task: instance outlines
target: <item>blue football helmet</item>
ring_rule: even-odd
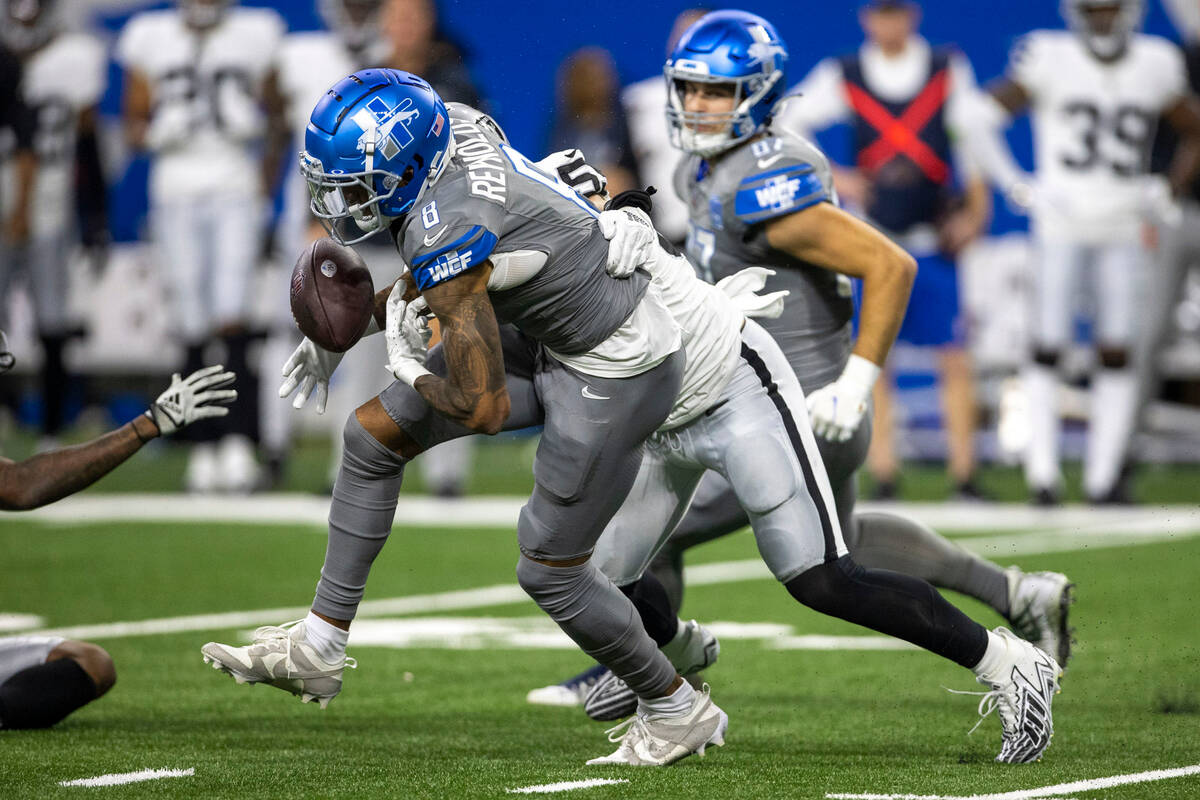
[[[668,58],[664,70],[668,91],[667,117],[673,144],[686,151],[706,157],[722,152],[749,138],[766,125],[776,104],[785,93],[788,55],[787,47],[771,23],[756,15],[739,10],[723,10],[706,14],[685,31]],[[736,104],[731,113],[689,112],[684,110],[684,87],[690,82],[733,84]]]
[[[349,245],[368,238],[411,210],[427,186],[438,180],[454,148],[445,103],[425,80],[406,72],[389,69],[366,69],[355,73],[335,84],[314,107],[305,136],[305,148],[300,155],[300,168],[312,195],[311,210],[336,240]],[[357,236],[339,229],[338,221],[352,221],[361,235]]]

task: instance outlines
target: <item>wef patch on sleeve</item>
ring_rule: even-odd
[[[750,176],[740,182],[735,197],[734,212],[738,218],[748,225],[798,211],[830,198],[821,180],[812,164],[795,163],[775,170]]]
[[[438,242],[434,248],[417,254],[412,261],[411,270],[419,290],[424,290],[448,280],[485,261],[491,254],[497,242],[497,236],[482,226],[476,225],[457,238],[444,237],[448,241]]]

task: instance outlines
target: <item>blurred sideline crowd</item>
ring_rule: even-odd
[[[325,31],[289,32],[279,13],[223,0],[181,0],[167,6],[133,1],[0,0],[2,63],[21,74],[22,119],[0,132],[0,329],[7,331],[19,364],[0,394],[13,416],[37,427],[42,447],[52,447],[82,406],[102,401],[114,382],[138,375],[185,373],[218,362],[239,374],[239,399],[228,416],[188,428],[187,491],[243,493],[277,486],[295,437],[306,430],[331,434],[336,468],[344,417],[390,382],[383,337],[367,337],[340,364],[324,418],[294,411],[277,396],[279,369],[299,339],[286,302],[291,265],[322,230],[314,224],[295,160],[311,108],[333,82],[365,66],[388,66],[422,75],[444,99],[491,110],[472,76],[469,55],[440,24],[434,0],[316,0]],[[917,256],[926,281],[914,294],[890,370],[874,391],[875,432],[868,464],[879,498],[897,495],[905,459],[944,460],[953,491],[962,499],[987,499],[975,478],[980,461],[1018,462],[1036,432],[1022,375],[1031,346],[1025,309],[1034,288],[1032,244],[1023,233],[988,238],[995,194],[968,154],[957,152],[936,217],[889,221],[873,211],[885,183],[866,157],[834,170],[842,204],[871,220]],[[1129,502],[1125,479],[1134,460],[1200,461],[1200,251],[1188,238],[1200,229],[1200,186],[1183,201],[1144,219],[1141,245],[1155,265],[1140,296],[1124,298],[1139,327],[1133,360],[1141,412],[1123,436],[1121,479],[1092,499]],[[668,91],[660,74],[621,87],[619,64],[609,50],[593,45],[568,54],[558,71],[556,104],[541,154],[576,147],[608,177],[610,194],[648,185],[658,187],[653,214],[659,231],[678,245],[688,236],[688,212],[670,188],[676,160],[664,116]],[[847,65],[891,58],[897,64],[940,57],[919,34],[921,8],[910,2],[878,2],[845,11],[860,14],[865,40],[857,60],[826,58],[801,80],[784,122],[809,134],[859,136],[863,109],[855,100]],[[1067,310],[1075,340],[1059,365],[1058,404],[1066,418],[1061,451],[1069,459],[1084,454],[1090,410],[1085,391],[1098,365],[1088,321],[1099,299],[1082,290]],[[150,156],[148,224],[141,244],[111,246],[106,189],[134,152]],[[471,467],[471,438],[444,444],[422,459],[426,486],[440,496],[462,495]],[[1191,89],[1200,88],[1200,1],[1174,0],[1167,3],[1187,57]],[[379,286],[395,278],[395,251],[384,239],[359,246]],[[953,51],[947,63],[951,96],[977,88],[968,54]],[[97,108],[111,74],[110,61],[121,67],[121,120],[103,120]],[[136,10],[114,39],[93,28],[92,15],[111,10]],[[1155,145],[1154,167],[1164,171],[1173,145],[1164,134]],[[704,11],[680,13],[671,41]]]

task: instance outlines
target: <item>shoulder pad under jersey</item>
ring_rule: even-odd
[[[444,175],[433,190],[425,195],[404,221],[397,247],[403,259],[409,266],[419,290],[424,290],[449,280],[488,259],[497,244],[504,212],[503,206],[471,196],[467,188],[468,179],[465,170]]]
[[[743,223],[750,225],[799,211],[833,197],[829,164],[817,148],[798,136],[782,135],[759,140],[741,148],[729,157],[737,160],[722,167],[735,169],[740,176],[734,192],[734,214]]]

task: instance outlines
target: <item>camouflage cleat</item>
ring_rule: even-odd
[[[211,642],[202,647],[203,660],[215,669],[231,675],[238,684],[253,684],[264,683],[300,696],[303,703],[315,701],[324,709],[342,688],[342,674],[345,667],[356,668],[357,662],[352,658],[344,657],[337,663],[330,663],[323,660],[306,640],[303,620],[280,626],[263,626],[255,631],[252,645],[237,647]]]
[[[995,761],[1016,764],[1040,761],[1053,736],[1052,704],[1054,696],[1060,692],[1059,681],[1063,671],[1050,655],[1002,627],[993,632],[1006,640],[1010,656],[1006,664],[991,674],[978,676],[978,682],[991,688],[986,692],[953,692],[957,694],[974,694],[982,696],[979,706],[980,718],[972,732],[994,711],[998,711],[1002,726],[1002,748]]]

